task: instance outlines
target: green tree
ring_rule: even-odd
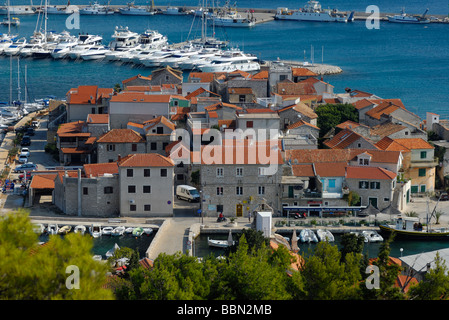
[[[33,231],[33,226],[25,210],[19,209],[18,211],[6,215],[0,221],[0,299],[29,300],[27,299],[39,300],[62,299],[67,300],[114,299],[111,291],[103,288],[106,281],[107,266],[92,259],[92,239],[74,233],[67,235],[63,238],[57,235],[51,236],[48,242],[44,245],[39,245],[37,234]],[[79,290],[72,286],[78,284],[73,278],[76,274],[79,270]]]
[[[306,299],[314,300],[357,299],[360,291],[359,284],[361,277],[359,270],[359,258],[354,254],[347,254],[345,263],[341,262],[341,255],[337,247],[325,242],[319,242],[314,253],[314,254],[306,258],[304,268],[302,271],[302,280],[305,282],[303,288]]]
[[[449,295],[449,282],[448,269],[446,266],[444,259],[441,258],[438,252],[437,253],[434,261],[435,263],[434,267],[429,270],[425,275],[423,280],[416,285],[411,287],[409,293],[409,297],[416,300],[444,300],[448,299]]]
[[[350,120],[358,123],[358,113],[354,106],[350,104],[344,103],[346,104],[327,104],[318,106],[315,111],[318,116],[317,124],[320,129],[320,138],[324,136],[327,133],[333,128],[334,128],[339,124],[345,121]]]

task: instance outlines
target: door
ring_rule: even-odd
[[[370,202],[372,206],[376,208],[378,208],[377,198],[371,198],[370,196],[369,200],[369,204]]]
[[[288,198],[294,198],[294,188],[293,186],[289,186],[288,189]]]
[[[242,217],[243,215],[243,205],[241,204],[237,204],[236,207],[236,216],[238,217]]]

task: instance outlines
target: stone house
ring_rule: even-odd
[[[294,103],[290,105],[277,110],[280,118],[280,129],[284,130],[290,125],[296,123],[300,120],[312,124],[313,126],[317,126],[317,121],[318,115],[309,106],[304,103],[300,101],[294,101]]]
[[[116,162],[119,156],[125,157],[131,154],[140,153],[146,153],[146,141],[144,137],[137,132],[131,129],[112,129],[97,140],[97,151],[98,163]]]
[[[151,77],[151,85],[175,84],[182,84],[183,80],[182,71],[169,67],[171,66],[165,66],[167,67],[160,68],[153,71],[152,70]]]
[[[174,190],[174,162],[170,158],[154,153],[148,154],[132,154],[118,160],[120,183],[120,212],[121,216],[136,217],[148,217],[173,216]]]
[[[128,88],[126,87],[141,86],[150,86],[151,84],[151,75],[147,77],[140,74],[137,75],[132,77],[124,80],[122,82],[123,90],[125,90]]]
[[[368,139],[360,135],[349,129],[343,129],[334,136],[324,142],[325,146],[331,149],[377,149],[374,143]]]
[[[80,86],[77,88],[73,88],[68,91],[66,96],[67,106],[67,122],[80,121],[80,120],[84,121],[88,114],[108,114],[108,102],[115,91],[111,88],[98,88],[98,86]]]

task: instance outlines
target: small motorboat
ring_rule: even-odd
[[[119,236],[123,235],[125,231],[125,227],[121,226],[114,228],[111,234],[113,236]]]
[[[57,234],[59,229],[58,225],[56,224],[49,224],[47,227],[47,233],[51,235]]]
[[[380,242],[384,241],[383,237],[380,235],[375,231],[362,231],[362,236],[363,234],[368,241],[369,242]]]
[[[317,231],[317,235],[320,241],[324,242],[325,241],[330,242],[334,242],[335,240],[335,239],[332,233],[328,230],[322,229],[318,229]]]
[[[306,243],[314,242],[318,242],[318,239],[314,232],[310,229],[303,229],[300,233],[300,240],[303,242],[308,242]]]
[[[41,234],[45,232],[45,226],[42,224],[34,224],[33,229],[36,234]]]
[[[76,227],[75,225],[74,232],[74,233],[78,233],[79,234],[84,235],[86,231],[86,227],[83,225],[77,225]]]
[[[101,236],[102,234],[102,230],[100,225],[91,225],[93,226],[89,227],[89,232],[93,238],[97,238]]]
[[[134,229],[134,227],[129,227],[125,228],[125,229],[124,233],[128,234],[132,234],[132,233]]]
[[[70,232],[72,228],[71,226],[67,225],[66,225],[62,227],[58,230],[59,235],[60,234],[66,234]]]
[[[368,243],[369,241],[366,235],[362,233],[356,232],[350,232],[350,234],[353,234],[357,236],[358,237],[363,237],[365,243]]]
[[[153,233],[153,229],[151,228],[143,228],[143,232],[147,235],[149,236],[149,235]]]
[[[208,245],[212,247],[225,248],[232,246],[235,244],[235,241],[233,240],[231,231],[229,231],[228,239],[226,240],[220,240],[210,239],[208,236]]]
[[[144,231],[143,228],[139,227],[135,228],[134,228],[132,232],[132,235],[135,236],[140,236],[142,235]]]
[[[120,249],[120,247],[116,244],[118,243],[115,243],[114,247],[107,251],[106,253],[106,257],[108,258],[113,256],[115,252],[116,251]]]
[[[113,227],[104,227],[102,230],[102,235],[111,235],[114,229]]]

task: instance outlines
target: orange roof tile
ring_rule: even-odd
[[[347,164],[346,162],[327,162],[325,163],[314,163],[314,165],[315,171],[317,176],[324,177],[340,177],[345,176],[345,171]]]
[[[97,177],[102,176],[106,173],[111,174],[118,174],[118,166],[116,162],[111,162],[109,163],[104,163],[88,164],[84,164],[84,172],[86,177]]]
[[[286,128],[289,129],[293,129],[304,125],[309,126],[311,127],[319,130],[319,127],[316,126],[302,120],[300,120],[295,123],[291,124]]]
[[[384,180],[392,180],[396,178],[396,174],[386,169],[379,167],[357,166],[358,167],[348,166],[346,169],[346,178],[353,179]]]
[[[172,95],[168,94],[147,94],[139,92],[120,92],[122,93],[116,95],[112,97],[110,101],[113,102],[135,102],[156,103],[169,103]]]
[[[146,80],[150,81],[151,79],[151,75],[148,77],[143,76],[140,74],[137,75],[127,79],[123,80],[122,83],[123,84],[127,83],[131,81],[139,78],[140,79]]]
[[[382,103],[370,110],[365,113],[367,115],[373,118],[378,119],[383,115],[388,115],[401,108],[391,102],[382,102]]]
[[[98,139],[97,143],[143,143],[146,141],[145,140],[140,134],[135,131],[131,129],[113,129],[108,132],[104,134]]]
[[[172,131],[176,129],[175,125],[169,120],[163,116],[158,116],[158,117],[144,122],[144,127],[146,131],[147,131],[153,127],[160,123],[164,125],[168,128],[172,130]]]
[[[77,148],[61,148],[62,153],[67,154],[86,154],[90,153],[90,151],[86,149],[79,147],[75,147]]]
[[[319,76],[316,73],[306,68],[296,67],[298,68],[291,68],[292,72],[292,75],[295,77],[300,77],[305,76],[312,77]]]
[[[109,122],[109,114],[88,114],[86,122],[88,123],[97,124],[108,124]]]
[[[292,172],[294,176],[299,177],[311,177],[315,176],[315,173],[312,164],[303,164],[301,165],[292,165]]]
[[[353,106],[358,110],[362,109],[369,106],[374,106],[378,103],[374,103],[372,100],[368,99],[362,99],[352,103]]]
[[[219,102],[212,105],[205,107],[205,110],[209,111],[213,111],[221,108],[226,107],[238,110],[242,110],[244,109],[233,104],[226,103],[220,102]]]
[[[82,136],[86,136],[86,137],[90,136],[90,133],[85,132],[85,133],[82,132],[84,125],[85,127],[85,122],[83,121],[76,121],[74,122],[64,123],[60,125],[57,131],[57,135],[61,137]]]
[[[121,159],[117,164],[121,167],[170,167],[174,166],[173,160],[167,157],[154,153],[146,153],[144,154],[132,154],[125,157]]]
[[[189,80],[195,79],[199,79],[201,83],[209,83],[213,81],[215,77],[215,75],[214,73],[206,72],[191,72],[189,75]]]
[[[228,88],[228,93],[231,94],[253,94],[253,92],[252,88],[248,87],[231,87],[233,88]]]
[[[297,150],[294,149],[285,151],[285,157],[286,161],[291,160],[291,164],[308,164],[322,162],[355,161],[357,156],[365,152],[368,152],[372,155],[371,162],[380,163],[391,163],[396,164],[398,163],[401,152],[397,151],[372,150],[362,149],[310,149],[312,150],[304,149],[299,149]]]
[[[336,126],[336,128],[343,129],[350,129],[355,128],[359,126],[360,126],[360,124],[356,122],[349,120],[346,121]]]
[[[402,145],[408,149],[412,150],[415,149],[434,149],[434,147],[424,140],[420,138],[401,138],[399,139],[394,139],[394,141]]]
[[[252,79],[268,79],[269,75],[268,71],[264,70],[261,71],[257,73],[252,76]]]
[[[30,188],[35,189],[54,189],[55,184],[54,181],[57,175],[56,172],[55,174],[51,174],[33,175],[30,186]]]
[[[332,138],[324,142],[324,146],[325,145],[330,148],[335,149],[344,149],[350,146],[351,144],[360,139],[367,141],[369,141],[368,140],[360,135],[349,129],[344,129],[341,131]]]

